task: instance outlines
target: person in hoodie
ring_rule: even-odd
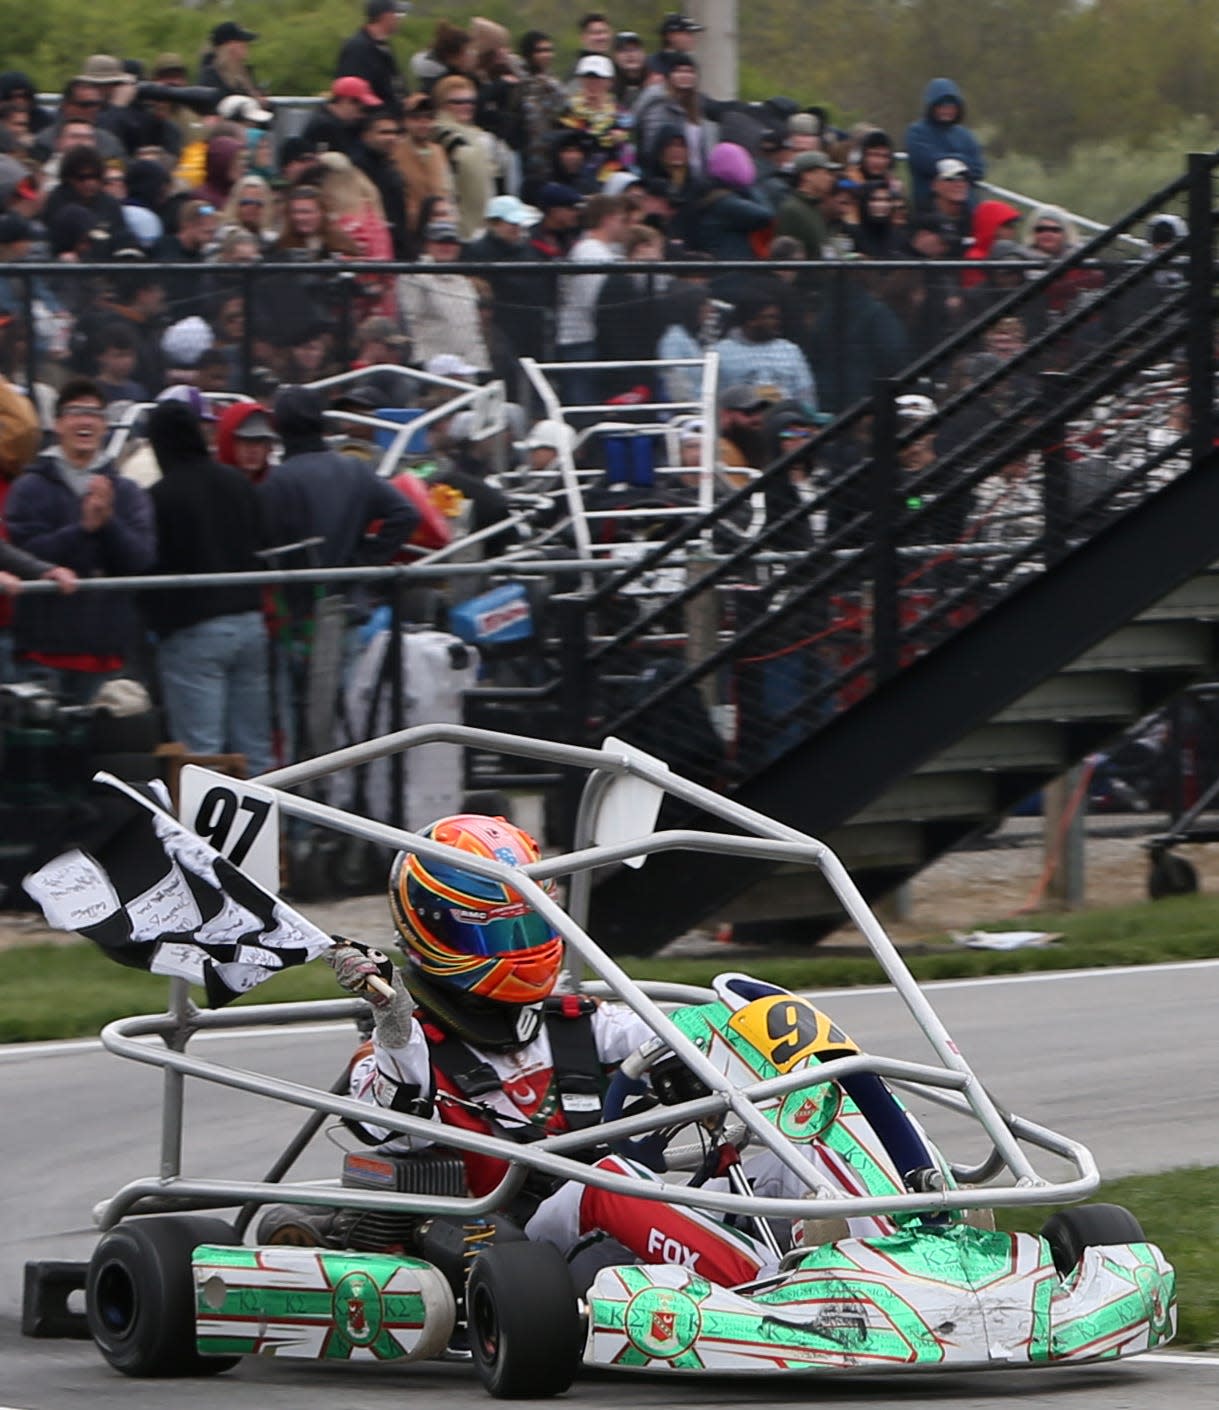
[[[867,258],[886,261],[900,259],[903,255],[901,234],[893,221],[893,191],[885,179],[866,180],[856,187],[853,194],[857,209],[857,219],[852,229],[852,239],[855,252]]]
[[[912,183],[912,202],[915,210],[930,206],[937,165],[944,158],[957,158],[967,166],[970,181],[973,186],[983,178],[986,168],[982,147],[974,135],[964,124],[965,106],[960,89],[950,78],[935,78],[928,83],[923,96],[923,116],[907,128],[905,145]]]
[[[1021,215],[1018,209],[1006,202],[998,200],[984,200],[977,205],[973,214],[973,242],[965,254],[966,259],[983,261],[993,258],[994,245],[1000,241],[1011,242],[1017,240]],[[962,286],[970,290],[986,284],[985,270],[966,270],[961,277]]]
[[[170,736],[196,754],[240,753],[245,756],[249,773],[256,776],[271,767],[271,713],[267,634],[257,585],[190,588],[148,595],[146,617],[157,638],[156,659]],[[253,485],[236,470],[211,459],[198,416],[186,400],[159,401],[148,415],[148,437],[163,476],[149,491],[155,512],[158,549],[156,571],[167,573],[219,573],[253,571],[263,566],[256,555],[267,545],[262,506]]]
[[[5,502],[5,517],[11,543],[40,559],[69,568],[80,578],[129,576],[147,572],[157,554],[153,507],[144,489],[119,475],[105,447],[106,422],[104,397],[92,379],[74,378],[63,384],[56,402],[55,441],[15,480]],[[87,704],[103,683],[123,673],[139,631],[134,602],[128,592],[84,593],[70,601],[48,595],[19,596],[14,611],[14,649],[21,677],[47,685],[67,703]]]
[[[205,164],[205,181],[194,193],[202,200],[211,204],[218,212],[226,204],[236,183],[246,171],[247,155],[245,145],[240,138],[221,133],[210,138],[207,142]]]
[[[237,469],[254,486],[262,485],[270,472],[272,455],[278,442],[270,417],[265,408],[258,401],[238,401],[226,406],[218,419],[216,434],[216,458],[224,465]]]
[[[758,256],[751,238],[770,229],[775,218],[772,210],[755,192],[756,167],[750,153],[737,143],[723,142],[712,148],[707,160],[708,189],[693,201],[687,213],[686,228],[692,245],[717,260],[745,261],[754,259]]]

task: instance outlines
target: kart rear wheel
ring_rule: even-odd
[[[494,1245],[474,1261],[466,1291],[466,1315],[472,1359],[483,1386],[497,1398],[541,1398],[562,1394],[574,1380],[580,1357],[582,1330],[575,1290],[566,1261],[553,1245],[523,1241]]]
[[[158,1216],[125,1221],[103,1235],[90,1261],[86,1285],[86,1314],[90,1333],[106,1361],[117,1370],[131,1377],[177,1377],[214,1375],[233,1367],[240,1358],[203,1356],[197,1351],[195,1329],[195,1289],[191,1268],[191,1253],[201,1244],[235,1245],[239,1242],[231,1225],[217,1218],[194,1216]]]
[[[1111,1204],[1100,1203],[1079,1206],[1054,1213],[1043,1227],[1040,1235],[1049,1245],[1056,1268],[1061,1276],[1066,1276],[1075,1269],[1086,1248],[1097,1246],[1145,1241],[1145,1234],[1137,1218],[1127,1208]]]

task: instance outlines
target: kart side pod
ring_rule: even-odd
[[[198,1351],[203,1355],[228,1357],[255,1354],[327,1360],[396,1360],[405,1362],[436,1356],[447,1347],[457,1316],[450,1284],[436,1267],[420,1259],[289,1246],[231,1247],[204,1244],[194,1251],[192,1265],[196,1294],[196,1330]]]

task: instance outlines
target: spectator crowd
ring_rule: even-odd
[[[123,593],[73,593],[79,577],[265,567],[268,550],[309,542],[316,566],[389,563],[419,528],[420,510],[377,476],[360,423],[336,450],[325,413],[422,405],[418,391],[385,369],[419,367],[459,388],[498,378],[517,396],[525,357],[573,364],[560,381],[567,404],[699,401],[698,367],[649,370],[646,361],[720,357],[717,458],[725,469],[759,467],[967,322],[1026,276],[1076,249],[1079,236],[1064,211],[1044,206],[1029,216],[978,191],[986,163],[956,84],[935,78],[900,145],[873,124],[836,128],[825,110],[778,97],[763,103],[723,102],[701,88],[698,23],[669,13],[647,39],[595,11],[579,19],[575,60],[560,68],[555,37],[532,29],[517,39],[489,19],[438,23],[429,48],[401,62],[394,43],[402,0],[366,0],[363,25],[340,48],[330,89],[309,113],[280,114],[257,76],[258,35],[233,19],[217,24],[197,65],[169,52],[147,61],[92,54],[46,110],[31,75],[0,72],[0,432],[0,515],[0,679],[42,679],[70,700],[88,700],[112,676],[155,671],[172,734],[198,753],[243,752],[255,772],[273,762],[273,718],[292,740],[282,700],[307,688],[292,675],[294,654],[306,659],[317,604],[240,587],[164,594],[138,611]],[[462,433],[460,414],[434,428],[432,481],[469,502],[475,529],[507,518],[504,496],[486,482],[489,448]],[[548,421],[514,426],[529,470],[552,463],[570,428]],[[143,451],[116,459],[109,429],[146,403]],[[364,368],[369,379],[329,401],[309,383]],[[1012,318],[987,353],[1009,357],[1034,330]],[[1063,276],[1058,312],[1088,292],[1089,272]],[[14,615],[2,596],[35,577],[49,577],[61,592],[16,595]],[[845,260],[865,266],[845,281],[832,277]],[[5,405],[23,426],[24,441],[11,439]],[[268,631],[280,641],[279,665],[268,665]],[[23,278],[31,260],[52,268]]]

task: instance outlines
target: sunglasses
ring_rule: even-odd
[[[262,198],[241,197],[238,202],[239,205],[253,206],[264,207],[266,203]]]
[[[1059,234],[1063,233],[1063,228],[1055,225],[1039,225],[1034,228],[1034,233],[1052,233]]]
[[[78,419],[105,419],[105,413],[103,409],[88,405],[68,405],[60,411],[60,416]]]

